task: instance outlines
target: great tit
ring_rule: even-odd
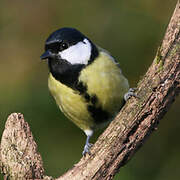
[[[109,52],[101,48],[95,44],[87,37],[79,31],[73,28],[69,28],[65,27],[55,31],[48,37],[45,43],[45,52],[42,54],[41,59],[48,59],[49,74],[48,85],[50,91],[61,111],[74,123],[81,129],[84,131],[87,137],[83,152],[83,155],[90,152],[90,145],[89,140],[95,130],[108,124],[122,107],[127,99],[133,94],[132,92],[128,93],[129,87],[128,80],[124,77],[117,61],[111,56]]]

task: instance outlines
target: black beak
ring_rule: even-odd
[[[40,57],[42,60],[47,59],[54,56],[53,55],[49,50],[47,51],[45,51]]]

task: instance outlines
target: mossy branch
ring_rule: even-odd
[[[74,167],[55,180],[88,180],[97,179],[99,180],[112,179],[121,167],[125,165],[134,154],[143,144],[147,138],[156,128],[160,120],[166,113],[180,91],[180,3],[178,1],[161,46],[158,50],[155,58],[152,64],[143,78],[138,84],[137,91],[138,98],[131,98],[126,104],[117,116],[99,138],[92,148],[90,156],[83,157]],[[0,157],[0,163],[1,171],[4,175],[4,179],[48,179],[54,179],[44,175],[44,170],[42,160],[40,155],[37,151],[37,146],[34,140],[28,124],[24,120],[22,114],[15,113],[10,115],[6,123],[1,142]]]

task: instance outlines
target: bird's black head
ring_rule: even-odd
[[[48,38],[45,43],[45,52],[41,57],[41,59],[47,59],[52,58],[59,59],[63,59],[67,61],[72,64],[79,64],[77,63],[84,64],[88,64],[91,59],[97,57],[98,51],[94,44],[84,35],[79,31],[73,28],[62,28],[58,30],[57,30],[51,34]]]
[[[98,51],[96,47],[87,37],[77,30],[73,28],[62,28],[52,33],[48,38],[45,43],[45,52],[42,54],[41,59],[48,59],[48,63],[50,71],[54,77],[64,83],[68,81],[74,81],[75,76],[77,80],[79,74],[83,67],[84,67],[92,62],[98,55]]]
[[[79,42],[86,38],[82,33],[77,30],[73,28],[62,28],[54,32],[50,35],[46,41],[45,49],[47,50],[52,47],[48,45],[50,45],[56,43],[57,43],[57,46],[60,45],[63,47],[59,48],[60,51],[62,51],[62,50],[67,48],[73,45],[74,45]],[[64,48],[63,45],[64,43]]]

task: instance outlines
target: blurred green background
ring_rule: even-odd
[[[60,175],[79,161],[85,140],[85,134],[62,115],[50,94],[47,87],[48,68],[46,62],[41,62],[39,57],[42,53],[44,49],[44,42],[49,34],[53,31],[63,26],[75,27],[84,33],[92,40],[102,47],[109,50],[119,61],[124,74],[129,80],[131,87],[135,87],[138,81],[144,74],[151,63],[156,53],[156,49],[160,45],[177,0],[118,0],[113,1],[105,0],[94,1],[72,0],[41,0],[37,1],[33,0],[0,0],[0,53],[1,57],[0,64],[0,133],[2,133],[7,116],[13,112],[22,112],[30,125],[34,136],[38,145],[38,149],[43,158],[46,174],[55,177]],[[154,180],[180,180],[179,164],[180,158],[180,145],[179,141],[180,121],[179,122],[180,113],[179,109],[180,103],[180,99],[178,98],[160,124],[158,128],[134,157],[125,167],[121,168],[119,174],[113,179],[135,180],[139,179]],[[94,142],[100,132],[97,132],[92,141]]]

